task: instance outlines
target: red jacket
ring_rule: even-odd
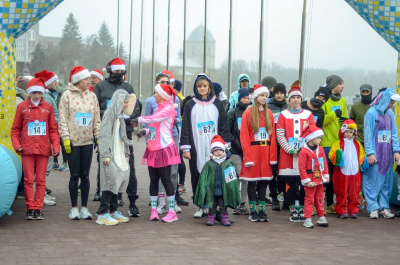
[[[320,145],[314,152],[305,144],[299,154],[299,160],[298,165],[302,186],[311,181],[319,184],[326,183],[329,179],[329,172],[324,150]],[[320,178],[315,179],[314,168],[314,163],[315,156],[319,159],[320,173]]]
[[[34,105],[29,98],[17,106],[16,114],[15,116],[13,125],[11,129],[11,136],[12,144],[15,150],[23,146],[23,150],[17,154],[24,155],[30,155],[34,154],[46,156],[51,156],[51,145],[52,145],[54,153],[60,153],[60,143],[57,125],[54,114],[53,106],[46,102],[42,98],[38,106]],[[36,121],[46,123],[41,126],[34,126]],[[30,130],[28,132],[28,126],[30,126]],[[29,136],[28,133],[33,135]]]

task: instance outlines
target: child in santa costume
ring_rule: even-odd
[[[153,115],[147,116],[142,116],[137,119],[132,120],[133,123],[145,124],[149,124],[149,128],[143,129],[138,133],[142,135],[148,136],[147,147],[143,157],[142,164],[147,164],[150,177],[150,190],[151,212],[150,220],[154,221],[159,220],[157,209],[157,201],[159,189],[159,183],[160,179],[166,191],[169,205],[168,214],[161,220],[164,222],[172,222],[178,220],[175,210],[175,188],[172,183],[171,178],[171,165],[175,165],[181,162],[179,153],[172,134],[172,130],[177,113],[175,109],[177,105],[176,103],[172,104],[170,99],[175,99],[175,93],[172,87],[168,84],[156,84],[154,95],[158,106]]]
[[[269,91],[267,87],[260,86],[255,88],[252,98],[254,102],[252,107],[247,108],[242,116],[240,136],[240,140],[243,152],[243,161],[240,174],[240,179],[248,181],[248,194],[250,210],[250,214],[249,219],[254,222],[268,222],[267,214],[265,213],[264,208],[266,201],[265,195],[268,182],[273,179],[272,166],[277,164],[277,148],[275,134],[275,128],[273,115],[266,102],[269,95]],[[258,198],[259,212],[256,208],[256,201]]]
[[[343,122],[341,129],[339,131],[339,140],[334,143],[329,153],[329,159],[335,167],[332,176],[334,184],[333,186],[336,197],[336,201],[335,210],[337,215],[342,219],[347,219],[348,217],[356,219],[358,218],[357,213],[359,212],[358,205],[359,205],[358,196],[361,190],[361,184],[362,176],[360,170],[364,160],[365,154],[363,146],[355,138],[357,135],[357,125],[353,120],[349,119]]]
[[[313,206],[315,205],[319,219],[316,225],[328,227],[328,223],[324,216],[325,213],[323,204],[324,190],[323,183],[329,182],[329,174],[324,151],[320,145],[321,139],[324,134],[322,130],[314,125],[310,125],[302,132],[306,143],[299,154],[299,160],[298,164],[302,186],[304,185],[305,194],[304,203],[304,216],[305,220],[303,225],[308,228],[313,228],[314,226],[311,219],[313,211]]]
[[[225,143],[221,136],[215,135],[211,141],[211,147],[210,160],[206,162],[200,175],[194,199],[194,203],[199,207],[208,206],[209,210],[206,223],[207,226],[213,226],[215,222],[217,207],[219,206],[221,217],[221,225],[230,226],[229,215],[227,211],[227,207],[235,209],[240,203],[240,197],[236,172],[233,164],[226,159],[226,154]]]

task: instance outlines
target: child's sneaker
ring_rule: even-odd
[[[158,214],[162,214],[167,212],[167,210],[165,204],[159,203],[157,207],[157,210]]]
[[[309,228],[314,228],[314,226],[312,222],[312,219],[310,218],[306,218],[303,224],[304,227]]]
[[[119,201],[117,202],[119,207],[122,207],[124,205],[124,201],[121,199],[123,198],[117,200]]]
[[[372,219],[378,219],[379,218],[378,211],[379,210],[372,210],[370,213],[369,218]]]
[[[125,223],[129,221],[129,218],[126,217],[122,215],[123,214],[119,211],[116,211],[110,216],[119,222],[121,223]]]
[[[60,167],[58,163],[54,163],[52,170],[59,170]]]
[[[87,207],[82,207],[80,211],[80,216],[79,214],[80,219],[87,220],[92,220],[92,215],[89,211]]]
[[[159,219],[159,217],[157,209],[152,208],[151,210],[151,214],[150,219],[152,221],[158,221]]]
[[[25,220],[33,220],[34,218],[34,210],[28,210],[26,214]]]
[[[321,217],[319,217],[319,218],[316,223],[317,223],[318,226],[327,227],[328,227],[328,223],[325,217],[323,216]]]
[[[325,212],[329,214],[336,214],[335,207],[335,205],[333,204],[331,205],[326,207]]]
[[[174,206],[175,210],[176,213],[181,213],[182,211],[181,207],[178,206],[176,200],[175,203],[175,208]]]
[[[350,216],[351,219],[358,219],[358,217],[357,213],[351,213]]]
[[[79,209],[77,207],[73,207],[70,212],[69,215],[70,220],[80,220],[80,216]]]
[[[52,206],[56,205],[56,204],[55,200],[52,200],[52,198],[56,199],[55,198],[50,196],[51,195],[46,194],[44,198],[43,204],[48,206]]]
[[[210,214],[210,212],[207,216],[207,218],[206,225],[208,226],[212,226],[215,224],[215,220],[216,214],[214,213],[215,214]]]
[[[386,209],[379,211],[379,217],[382,217],[388,219],[393,219],[395,217],[394,214],[391,213],[390,209]]]
[[[42,210],[35,210],[34,213],[34,219],[37,220],[44,220],[44,217],[42,212],[40,211]]]
[[[298,211],[294,205],[293,205],[289,207],[290,211],[290,221],[295,222],[300,222],[299,215]]]
[[[240,211],[242,215],[249,215],[249,212],[245,206],[245,203],[241,203],[240,207]]]
[[[240,211],[241,205],[238,205],[234,210],[233,208],[232,214],[235,215],[240,215],[241,213],[241,209]]]
[[[118,221],[111,217],[109,213],[107,213],[103,215],[104,216],[98,215],[96,222],[96,223],[102,225],[113,226],[118,224]]]
[[[100,197],[99,193],[95,193],[94,198],[93,196],[93,201],[101,201],[101,195]]]
[[[344,213],[338,216],[340,219],[348,219],[349,216],[348,213]]]
[[[173,222],[178,220],[178,218],[176,214],[176,212],[172,211],[168,211],[168,213],[163,219],[162,217],[162,222]]]
[[[299,220],[300,222],[304,222],[305,221],[304,214],[304,210],[303,206],[301,206],[298,208]]]
[[[68,164],[67,164],[63,162],[59,169],[59,171],[68,171],[69,169]]]
[[[266,211],[260,211],[259,214],[259,218],[260,222],[268,222],[269,220],[266,213],[264,212]]]
[[[194,215],[194,218],[201,218],[203,215],[203,208],[201,207],[199,207]]]
[[[257,211],[251,211],[249,216],[249,220],[253,222],[258,222],[260,221],[260,217]]]

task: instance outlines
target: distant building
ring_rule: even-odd
[[[37,23],[26,32],[19,37],[15,40],[16,48],[16,61],[17,63],[16,68],[17,72],[17,76],[24,75],[30,75],[29,68],[32,58],[32,54],[34,50],[36,45],[39,41],[39,23]]]

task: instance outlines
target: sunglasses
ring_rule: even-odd
[[[170,84],[170,82],[168,81],[157,81],[157,84]]]

